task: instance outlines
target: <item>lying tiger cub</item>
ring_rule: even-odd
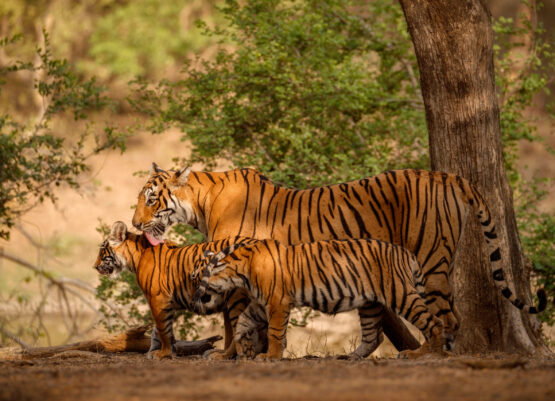
[[[173,336],[172,325],[175,311],[185,309],[192,310],[192,297],[197,285],[189,278],[196,265],[203,261],[205,251],[218,252],[234,243],[238,244],[254,242],[255,241],[241,237],[181,247],[163,243],[153,246],[144,234],[138,235],[128,232],[127,227],[123,222],[115,222],[107,239],[102,243],[94,266],[100,274],[106,274],[127,269],[136,275],[138,284],[145,295],[151,310],[155,323],[148,357],[158,359],[171,356],[172,352]],[[233,289],[212,299],[212,307],[203,309],[204,314],[220,312],[227,308],[231,318],[231,323],[234,327],[238,317],[250,301],[245,291]],[[250,329],[249,333],[254,335],[248,340],[258,353],[265,348],[266,330],[264,325],[257,330]],[[235,347],[233,341],[226,339],[227,348],[220,356],[225,359],[235,355]],[[258,335],[262,341],[257,341]]]
[[[264,307],[268,320],[268,352],[257,356],[261,359],[282,358],[290,310],[294,306],[307,306],[329,314],[358,309],[362,332],[362,344],[354,353],[365,357],[366,342],[372,342],[366,337],[375,331],[365,323],[387,306],[407,319],[422,331],[427,341],[422,347],[414,351],[405,351],[403,355],[410,358],[430,352],[444,355],[443,322],[429,311],[419,291],[423,291],[421,269],[414,255],[409,251],[399,246],[376,240],[363,239],[359,240],[330,240],[286,246],[274,240],[263,240],[244,245],[234,245],[215,255],[207,253],[210,258],[203,268],[200,264],[192,275],[194,279],[202,272],[202,280],[195,293],[194,300],[197,309],[211,309],[222,293],[237,288],[248,289],[253,300]],[[253,301],[244,314],[249,314],[256,305]],[[242,339],[235,337],[236,342],[240,343]]]

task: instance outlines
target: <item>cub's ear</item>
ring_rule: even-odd
[[[118,221],[113,224],[111,231],[108,237],[108,240],[111,246],[116,246],[122,243],[127,237],[127,228],[126,224],[120,221]]]
[[[214,256],[215,254],[215,253],[209,250],[206,250],[204,253],[204,258],[208,258]]]
[[[160,173],[166,171],[162,169],[154,162],[153,162],[151,167],[150,174],[153,175],[156,173]]]
[[[175,185],[182,186],[186,184],[188,180],[189,176],[191,172],[191,168],[190,167],[186,167],[176,172],[173,178],[173,182]]]

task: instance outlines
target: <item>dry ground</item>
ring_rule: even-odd
[[[233,361],[218,362],[189,357],[158,362],[146,360],[142,354],[108,355],[93,354],[86,357],[63,358],[59,356],[41,360],[25,361],[0,361],[0,400],[26,401],[31,400],[150,400],[260,400],[264,399],[297,400],[409,400],[555,400],[555,360],[530,360],[516,357],[492,358],[451,358],[443,360],[425,360],[409,361],[390,359],[354,361],[323,359],[300,359],[275,362]]]

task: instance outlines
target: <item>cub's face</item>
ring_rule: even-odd
[[[109,244],[108,240],[105,240],[100,246],[99,253],[96,260],[94,267],[99,273],[105,275],[111,275],[114,271],[119,272],[122,270],[123,266],[118,260],[115,250]]]
[[[125,241],[136,234],[128,233],[126,225],[122,222],[116,222],[112,227],[111,231],[107,239],[102,242],[94,267],[100,274],[109,275],[115,272],[118,273],[129,266],[132,261],[129,260],[131,256],[124,245]]]
[[[135,227],[157,239],[161,239],[166,231],[172,224],[180,222],[187,223],[189,218],[187,207],[188,202],[184,199],[179,199],[171,190],[182,187],[186,184],[190,172],[189,168],[177,172],[171,171],[164,171],[154,164],[151,176],[139,194],[137,205],[132,222]]]

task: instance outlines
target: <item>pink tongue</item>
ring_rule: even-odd
[[[145,235],[151,245],[154,246],[161,244],[165,241],[162,240],[158,240],[160,239],[155,238],[149,234],[145,232]]]

